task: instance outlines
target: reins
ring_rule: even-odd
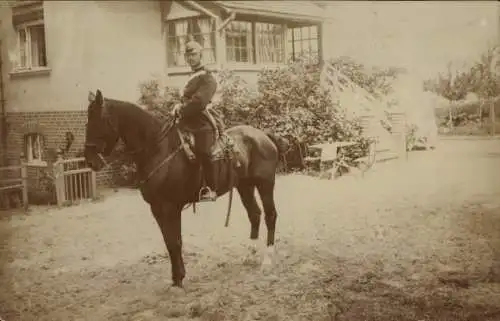
[[[181,144],[171,153],[149,172],[145,179],[141,180],[138,185],[139,187],[145,183],[161,168],[172,160],[182,149],[182,144]],[[172,123],[165,122],[160,132],[160,136],[157,138],[155,143],[161,143],[167,136],[175,125],[177,121],[177,117],[176,116],[172,122]]]
[[[182,151],[184,147],[182,141],[181,141],[178,147],[152,169],[144,179],[140,180],[137,186],[139,188],[151,179],[155,173],[169,163],[178,153]],[[233,161],[230,161],[231,164],[228,169],[229,191],[229,200],[225,222],[225,227],[228,227],[229,223],[232,206],[234,183],[234,178],[232,165]],[[156,146],[164,140],[175,126],[175,125],[179,119],[175,116],[172,122],[165,122],[160,130],[159,135],[155,140],[154,145]],[[108,117],[104,117],[108,124],[119,137],[119,133]],[[115,160],[110,163],[106,162],[102,154],[98,152],[98,155],[105,165],[110,166],[119,160]],[[134,155],[148,149],[146,148],[137,148],[139,149],[129,152],[125,154]],[[186,204],[183,210],[192,205],[195,213],[196,211],[196,202]],[[96,144],[85,144],[88,146],[96,146]]]

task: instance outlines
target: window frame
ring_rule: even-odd
[[[196,23],[200,20],[207,20],[210,22],[211,30],[208,35],[213,42],[209,48],[204,48],[204,50],[211,50],[213,55],[213,61],[206,61],[205,55],[203,54],[202,58],[206,64],[210,65],[217,63],[217,27],[215,19],[207,15],[198,15],[200,16],[195,16],[173,19],[165,21],[166,35],[165,37],[166,41],[166,61],[167,69],[171,70],[180,69],[186,69],[190,67],[187,63],[182,65],[171,65],[171,56],[175,59],[175,55],[180,53],[177,52],[177,39],[180,37],[186,37],[186,39],[193,38],[198,35],[199,36],[203,36],[207,34],[202,32],[197,34],[190,33],[186,33],[186,35],[180,35],[176,34],[172,37],[169,33],[172,24],[175,26],[176,23],[186,21],[188,22],[193,21]],[[176,40],[176,47],[172,51],[170,43],[172,38]]]
[[[250,18],[240,18],[230,22],[228,26],[234,23],[242,22],[251,24],[251,29],[250,34],[252,47],[248,49],[252,55],[247,62],[241,61],[229,60],[230,55],[228,51],[230,47],[228,47],[228,39],[226,34],[224,34],[224,40],[226,55],[226,63],[237,67],[240,66],[249,68],[253,68],[265,65],[272,66],[285,66],[298,57],[300,53],[295,51],[295,42],[307,42],[311,48],[312,47],[311,42],[316,42],[316,52],[311,52],[319,61],[321,54],[321,29],[320,25],[314,23],[297,25],[284,21],[279,22],[267,20],[253,20]],[[273,52],[281,52],[282,57],[276,62],[263,61],[261,55],[258,54],[260,44],[258,40],[257,25],[260,24],[267,25],[271,24],[278,25],[282,28],[281,33],[281,42],[282,48],[274,47]],[[293,30],[304,28],[316,28],[316,37],[303,37],[299,40],[295,40]],[[289,52],[290,43],[292,52]],[[290,30],[292,36],[289,37]]]
[[[237,20],[233,20],[229,22],[224,31],[224,40],[225,62],[229,64],[235,65],[252,66],[257,64],[255,58],[256,60],[255,33],[255,22],[245,19],[239,19]],[[234,46],[228,47],[228,39],[227,30],[233,23],[241,23],[250,24],[250,38],[251,47],[246,49],[248,61],[243,61],[229,60],[229,56],[228,50],[231,49],[243,51],[245,47]],[[236,56],[236,51],[233,52],[233,56]]]
[[[322,55],[320,45],[321,47],[321,26],[314,24],[309,25],[302,25],[290,27],[288,28],[287,32],[290,32],[291,37],[289,38],[287,33],[286,46],[291,45],[291,52],[287,52],[287,61],[294,61],[298,59],[304,50],[295,50],[296,42],[303,43],[307,43],[310,50],[312,47],[312,43],[316,41],[316,51],[309,50],[309,54],[317,55],[313,58],[320,60]],[[301,39],[295,39],[295,30],[300,30],[301,35]],[[309,34],[304,37],[302,33],[303,28],[308,28]],[[316,28],[316,37],[313,37],[311,32],[312,28]],[[304,48],[304,46],[301,47]]]
[[[45,25],[44,20],[33,20],[15,26],[17,45],[16,56],[17,54],[17,62],[14,68],[14,72],[44,71],[50,69],[49,64],[47,50],[47,41]],[[46,66],[34,66],[32,59],[32,47],[31,36],[32,38],[31,29],[29,29],[33,27],[43,27],[44,31],[44,35],[43,40],[45,48],[45,55],[44,59],[46,63]],[[24,66],[22,65],[21,54],[21,31],[24,31],[26,36],[26,43],[25,48],[26,62]]]
[[[42,134],[35,132],[31,132],[24,135],[24,149],[26,162],[31,165],[40,165],[44,166],[47,163],[43,160],[44,144],[44,137]],[[34,156],[33,151],[34,148],[36,148],[38,156],[36,157]],[[32,146],[37,142],[37,146]]]

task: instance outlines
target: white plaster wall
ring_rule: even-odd
[[[86,2],[74,1],[44,1],[48,63],[51,70],[49,75],[6,77],[6,92],[7,108],[8,112],[33,111],[59,111],[82,110],[86,108],[86,99],[89,90],[101,89],[105,96],[125,100],[136,101],[139,96],[138,83],[154,76],[165,78],[165,42],[162,29],[160,6],[158,1],[90,1]],[[10,14],[2,7],[2,37],[12,53],[15,44],[16,35],[12,26]],[[10,71],[12,67],[5,50],[3,52],[5,73]]]

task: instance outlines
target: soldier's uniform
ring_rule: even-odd
[[[211,148],[215,141],[213,125],[204,113],[208,104],[210,103],[217,89],[217,83],[215,78],[202,64],[200,67],[196,68],[191,75],[186,83],[182,92],[182,103],[178,111],[181,126],[194,134],[195,140],[195,154],[201,163],[206,184],[210,188],[209,195],[201,195],[202,199],[206,197],[214,200],[216,189],[216,182],[217,178],[211,158]],[[201,51],[201,46],[197,43],[192,41],[186,44],[186,53]]]

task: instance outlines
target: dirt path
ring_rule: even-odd
[[[15,214],[0,221],[1,260],[3,268],[0,275],[0,314],[6,321],[135,320],[361,320],[500,320],[500,170],[500,141],[443,141],[436,152],[413,153],[406,164],[387,164],[371,172],[363,179],[347,178],[331,181],[296,175],[279,178],[277,185],[278,233],[276,266],[271,274],[263,275],[254,261],[244,260],[248,252],[249,224],[237,196],[229,229],[223,227],[226,198],[215,204],[202,204],[196,216],[188,209],[183,217],[184,249],[187,268],[186,295],[178,296],[168,291],[170,268],[160,233],[147,207],[136,191],[122,190],[107,196],[105,201],[62,209],[35,208],[29,215]]]

